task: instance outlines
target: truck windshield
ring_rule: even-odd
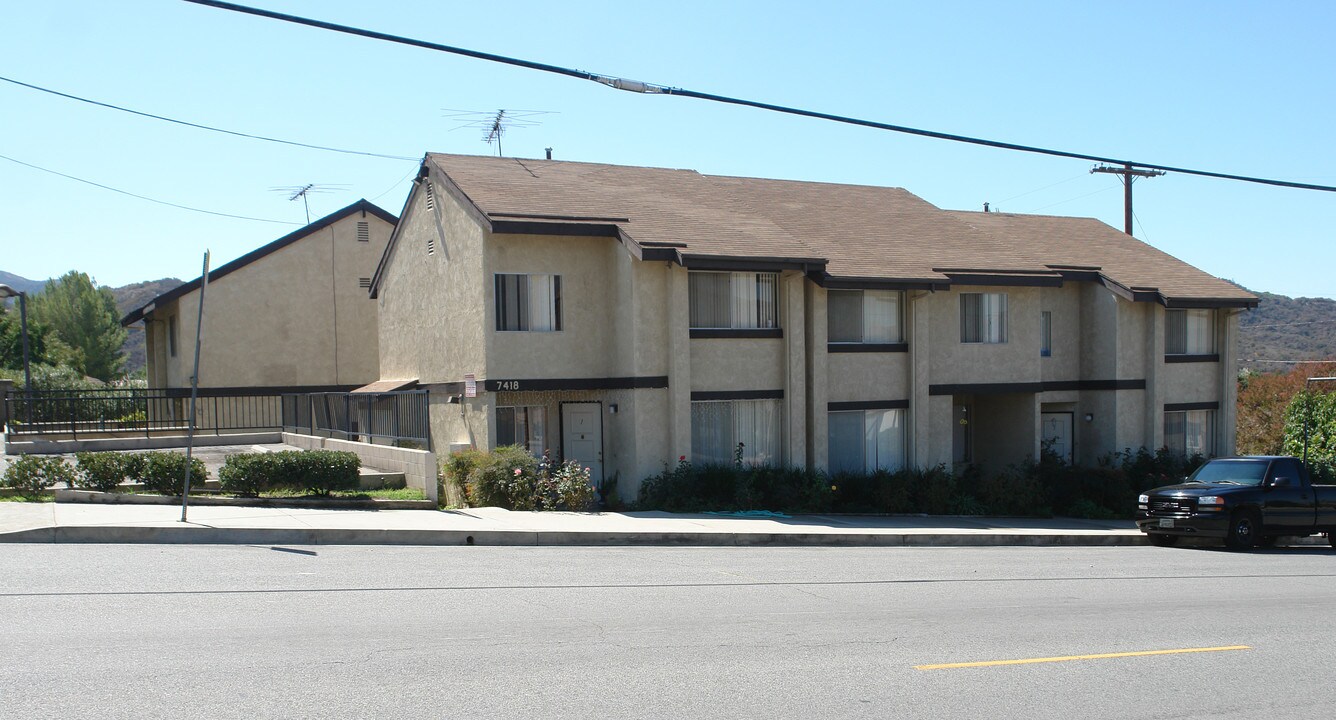
[[[1220,483],[1250,485],[1261,485],[1270,461],[1258,459],[1237,459],[1221,460],[1217,459],[1208,462],[1197,469],[1187,480],[1208,483]]]

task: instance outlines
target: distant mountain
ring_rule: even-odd
[[[137,283],[111,289],[116,301],[119,318],[142,306],[154,298],[181,285],[182,281],[176,278],[166,278],[157,280]],[[142,324],[128,328],[129,333],[121,351],[127,356],[124,370],[128,373],[134,373],[146,366],[145,346],[145,337]]]
[[[37,292],[43,289],[46,281],[34,281],[8,272],[0,271],[0,284],[5,284],[21,292],[32,294]]]
[[[1259,307],[1241,316],[1238,355],[1241,367],[1262,371],[1291,369],[1293,365],[1265,361],[1292,360],[1336,360],[1336,300],[1321,298],[1294,298],[1270,293],[1252,291],[1263,299]]]

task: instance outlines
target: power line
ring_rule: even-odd
[[[311,144],[240,132],[181,120],[131,109],[74,95],[0,76],[1,81],[81,102],[144,117],[185,126],[241,137],[288,145],[338,153],[416,162],[421,158],[351,150]]]
[[[914,135],[1002,149],[1192,175],[1292,188],[1336,192],[1336,186],[1330,186],[1254,177],[1177,167],[1024,145],[914,128],[738,98],[712,94],[610,76],[451,46],[214,0],[183,0],[190,3],[278,20],[337,32],[469,57],[596,82],[613,88],[637,93],[674,95],[777,112]]]
[[[185,210],[223,217],[289,225],[301,225],[294,222],[237,215],[207,210],[173,203],[137,194],[56,171],[18,160],[1,154],[0,159],[96,187],[150,202]]]

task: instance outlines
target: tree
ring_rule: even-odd
[[[57,280],[48,281],[43,291],[31,297],[29,305],[30,319],[45,325],[57,339],[74,349],[76,369],[85,375],[106,381],[119,376],[125,360],[120,351],[128,332],[120,326],[114,298],[109,288],[97,287],[89,276],[77,271],[70,271]]]
[[[1304,452],[1305,435],[1307,435],[1307,452],[1310,471],[1314,472],[1316,478],[1331,483],[1336,469],[1336,392],[1326,391],[1316,386],[1311,389],[1298,393],[1290,403],[1286,413],[1284,448],[1286,454],[1301,456]]]
[[[1248,373],[1240,377],[1236,409],[1237,447],[1241,454],[1275,455],[1285,453],[1286,429],[1286,412],[1293,398],[1304,389],[1307,377],[1336,375],[1336,363],[1299,366],[1288,372],[1264,373]]]
[[[82,364],[81,355],[54,336],[46,325],[30,320],[27,327],[29,343],[29,363],[34,368],[44,365],[53,366]],[[0,304],[0,369],[18,371],[23,369],[22,321],[19,310],[15,307],[6,308]]]

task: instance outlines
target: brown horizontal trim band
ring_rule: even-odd
[[[1181,355],[1165,355],[1164,360],[1165,364],[1192,363],[1212,363],[1221,361],[1219,354],[1183,354]]]
[[[1056,274],[1046,275],[1004,275],[951,273],[946,272],[953,285],[978,286],[1044,287],[1060,287],[1064,284],[1062,276]]]
[[[782,328],[751,328],[725,329],[693,328],[689,330],[691,339],[752,338],[783,338]]]
[[[491,222],[493,234],[516,234],[558,236],[618,237],[618,229],[615,224],[572,222],[546,222],[534,220],[509,220],[493,219]]]
[[[488,392],[576,391],[583,390],[659,389],[669,387],[669,376],[641,376],[639,377],[623,377],[544,379],[489,379],[482,381],[483,389]]]
[[[1000,383],[980,383],[938,384],[929,386],[929,395],[982,394],[1031,393],[1074,390],[1088,391],[1123,390],[1145,390],[1146,382],[1143,378],[1133,380],[1088,380]]]
[[[827,352],[832,354],[847,353],[901,353],[908,352],[908,343],[827,343]]]
[[[1209,402],[1177,403],[1166,403],[1164,406],[1164,412],[1203,410],[1219,410],[1219,403],[1214,400]]]
[[[1160,301],[1166,308],[1177,309],[1188,309],[1255,308],[1259,305],[1261,299],[1214,299],[1164,298],[1159,293],[1155,293],[1156,297],[1151,299]]]
[[[864,401],[836,402],[828,402],[828,412],[846,411],[890,409],[905,409],[909,408],[909,400],[900,400]]]
[[[874,278],[855,278],[823,276],[819,277],[814,276],[813,280],[819,285],[828,289],[872,289],[901,290],[921,290],[944,291],[949,289],[950,283],[944,279],[912,279],[898,280]]]
[[[1127,380],[1086,380],[1064,381],[1046,381],[1042,383],[1044,391],[1067,391],[1071,390],[1086,391],[1135,390],[1144,390],[1147,382],[1143,379],[1129,379]]]
[[[494,220],[501,218],[517,218],[527,220],[552,220],[569,222],[580,221],[602,223],[626,223],[630,222],[629,218],[621,217],[579,216],[573,216],[549,214],[512,213],[510,212],[493,212],[487,214]]]
[[[682,254],[682,262],[686,268],[700,270],[746,271],[769,272],[787,270],[796,270],[807,272],[813,269],[824,269],[827,260],[819,258],[746,257],[719,257]]]
[[[731,391],[692,391],[690,400],[695,401],[740,400],[773,399],[782,399],[785,391],[781,390],[753,390]]]
[[[350,392],[362,386],[358,385],[309,385],[297,386],[240,386],[202,387],[198,389],[198,397],[233,397],[256,396],[276,396],[285,394],[334,393]],[[170,398],[190,398],[191,388],[177,388],[149,389],[150,393],[160,393]]]

